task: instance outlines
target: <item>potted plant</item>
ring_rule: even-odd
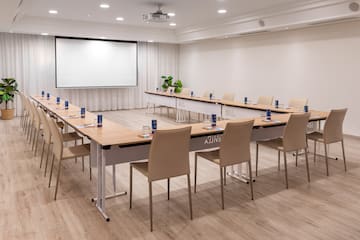
[[[170,76],[162,76],[160,77],[164,80],[163,81],[162,87],[164,91],[168,91],[166,90],[170,87],[174,87],[174,92],[176,93],[180,93],[182,90],[183,85],[181,81],[182,80],[178,80],[173,83],[173,77],[169,75]]]
[[[3,78],[1,83],[0,84],[0,105],[3,101],[5,104],[5,109],[1,109],[1,118],[4,120],[9,120],[13,118],[14,118],[14,108],[9,108],[9,102],[13,102],[14,100],[15,95],[18,91],[18,85],[15,79],[13,78]]]

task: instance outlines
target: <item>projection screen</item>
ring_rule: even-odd
[[[132,87],[137,85],[137,42],[130,42],[103,40],[87,39],[73,38],[55,37],[56,69],[56,88],[91,88],[114,87]]]

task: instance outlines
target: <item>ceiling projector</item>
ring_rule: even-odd
[[[146,22],[151,22],[160,23],[167,22],[169,19],[170,18],[168,14],[163,12],[160,8],[155,12],[146,14],[143,14],[143,20]]]

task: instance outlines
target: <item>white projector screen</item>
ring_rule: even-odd
[[[70,38],[56,37],[56,88],[77,88],[120,87],[131,87],[137,85],[137,42],[129,42],[101,40]]]

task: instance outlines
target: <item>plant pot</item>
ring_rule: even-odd
[[[14,118],[14,109],[1,109],[1,119],[4,120],[10,120]]]

